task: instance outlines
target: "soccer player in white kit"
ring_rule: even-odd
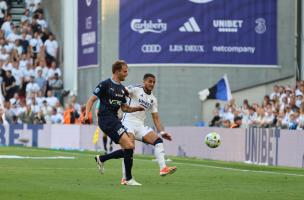
[[[145,108],[145,110],[132,113],[125,113],[122,119],[122,124],[127,128],[127,132],[133,134],[133,143],[135,139],[141,141],[145,143],[150,144],[155,146],[155,155],[160,168],[160,175],[163,176],[174,173],[176,171],[176,167],[170,167],[166,165],[165,160],[165,154],[164,149],[163,142],[162,138],[166,139],[170,141],[172,140],[170,133],[165,132],[160,120],[158,112],[158,108],[157,101],[156,97],[153,95],[152,91],[155,85],[155,76],[152,74],[145,74],[143,80],[143,86],[131,86],[127,87],[129,94],[129,106],[141,106]],[[144,125],[144,121],[148,112],[151,112],[153,121],[155,126],[161,137],[151,128]],[[123,177],[120,184],[124,184],[125,178],[124,165],[123,168]]]

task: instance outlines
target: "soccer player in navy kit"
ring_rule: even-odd
[[[122,60],[119,60],[112,64],[112,78],[107,79],[99,83],[92,95],[88,100],[86,106],[86,113],[84,118],[85,122],[88,119],[89,113],[95,101],[99,98],[100,102],[100,106],[98,114],[98,124],[101,130],[109,136],[116,144],[120,144],[122,149],[113,152],[109,154],[103,155],[98,155],[94,157],[98,165],[101,175],[104,171],[104,162],[110,159],[117,158],[124,158],[124,161],[126,173],[126,181],[125,185],[142,185],[136,181],[132,178],[132,174],[133,156],[134,145],[125,128],[122,124],[117,115],[120,108],[121,108],[123,112],[132,112],[141,111],[145,109],[140,106],[135,107],[131,107],[126,104],[126,98],[128,94],[127,90],[125,88],[121,83],[121,81],[124,81],[128,74],[128,67],[126,62]]]

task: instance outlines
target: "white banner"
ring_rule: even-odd
[[[304,135],[303,131],[294,131],[274,129],[260,129],[256,128],[248,129],[229,129],[201,127],[167,127],[166,130],[172,134],[173,138],[171,142],[164,140],[166,155],[194,157],[206,159],[252,163],[254,164],[279,166],[304,167]],[[102,134],[100,134],[100,138],[96,145],[93,144],[93,137],[96,127],[91,125],[26,125],[21,124],[17,125],[5,126],[0,125],[0,145],[11,146],[23,146],[47,148],[64,149],[95,150],[103,150],[102,139]],[[211,149],[204,144],[204,139],[207,134],[213,131],[219,133],[221,137],[221,145],[215,149]],[[140,142],[136,142],[135,154],[154,154],[153,146],[144,144]],[[114,150],[119,148],[119,145],[114,145]]]

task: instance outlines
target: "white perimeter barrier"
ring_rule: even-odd
[[[241,129],[228,129],[205,127],[168,127],[165,129],[173,135],[173,141],[169,142],[165,140],[165,150],[167,155],[194,157],[206,159],[229,161],[244,162],[256,164],[280,166],[304,167],[304,131],[294,131],[274,129],[263,129],[259,128]],[[102,140],[101,138],[95,146],[92,141],[96,126],[91,125],[30,125],[20,124],[16,125],[4,126],[0,125],[0,145],[13,146],[27,146],[48,148],[96,150],[102,149]],[[212,131],[219,133],[221,137],[221,146],[215,149],[208,148],[204,143],[205,135]],[[147,145],[137,142],[136,145],[135,153],[140,154],[154,154],[153,146]],[[119,148],[116,144],[113,149]]]

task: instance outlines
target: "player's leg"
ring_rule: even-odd
[[[100,162],[104,163],[105,162],[108,160],[112,159],[116,159],[123,158],[124,156],[124,151],[123,149],[129,148],[133,148],[134,141],[133,143],[131,139],[130,142],[132,143],[123,142],[123,144],[125,144],[124,148],[121,144],[120,140],[124,141],[126,139],[120,139],[123,137],[129,138],[130,137],[126,134],[123,134],[127,132],[126,131],[124,127],[120,124],[118,122],[114,128],[114,129],[108,131],[108,133],[110,134],[106,135],[106,139],[109,136],[111,140],[112,140],[116,143],[121,145],[122,149],[117,150],[108,154],[102,155],[99,156],[99,158]]]
[[[154,131],[151,131],[149,132],[143,136],[142,140],[146,143],[155,146],[155,156],[159,165],[160,169],[164,169],[162,168],[166,167],[165,158],[165,153],[163,145],[163,141],[162,140]]]
[[[125,148],[132,148],[132,145],[134,146],[134,135],[132,140],[131,138],[131,140],[132,144],[130,145],[129,146],[128,143],[124,142],[126,136],[129,137],[129,135],[125,134],[123,134],[120,139],[122,138],[123,136],[122,143],[126,144],[128,145],[125,145],[124,144],[124,149],[120,149],[112,152],[108,154],[103,155],[99,155],[95,156],[95,159],[99,166],[99,170],[102,175],[104,172],[104,164],[107,160],[114,159],[125,158]],[[117,142],[118,144],[120,140]],[[122,144],[121,146],[123,146]],[[133,160],[133,157],[132,158]]]
[[[122,160],[122,175],[121,184],[124,185],[126,184],[126,180],[127,180],[126,176],[126,172],[124,160]],[[135,145],[135,138],[134,133],[130,132],[128,132],[128,135],[131,139],[134,145]],[[128,127],[128,131],[130,130],[134,130],[129,128]]]
[[[123,158],[124,156],[124,151],[122,149],[118,149],[120,150],[117,150],[108,154],[102,155],[96,155],[95,157],[95,161],[97,162],[100,174],[103,174],[104,172],[104,163],[108,160],[112,159],[116,159]]]
[[[124,137],[128,137],[127,134],[122,134],[126,131],[125,129],[121,124],[119,120],[113,119],[110,124],[103,122],[106,120],[100,121],[102,120],[98,120],[100,129],[105,133],[117,144],[119,144],[120,139],[123,135],[127,135]],[[116,159],[123,158],[124,156],[124,151],[123,149],[119,149],[109,154],[101,155],[97,155],[96,154],[95,159],[98,165],[99,171],[102,175],[104,172],[104,163],[108,160],[112,159]]]
[[[113,150],[113,141],[114,140],[110,139],[110,146],[109,151],[112,152]]]
[[[132,176],[133,157],[134,149],[134,139],[133,142],[131,138],[125,131],[120,138],[119,143],[124,150],[124,164],[125,166],[126,182],[123,184],[128,185],[132,185],[134,186],[141,185],[141,184],[134,180]],[[131,133],[130,135],[132,135]]]
[[[151,131],[147,133],[142,137],[143,142],[153,145],[154,145],[155,149],[155,156],[160,168],[160,175],[163,176],[174,173],[176,170],[176,166],[170,167],[167,166],[165,160],[165,154],[163,142],[162,138],[159,137],[156,132],[152,131]]]
[[[107,144],[107,140],[108,136],[105,134],[104,133],[102,137],[104,150],[106,154],[108,153]]]
[[[125,169],[126,173],[126,185],[141,185],[141,184],[135,181],[132,177],[133,156],[134,148],[134,142],[128,135],[126,129],[118,119],[113,118],[112,120],[108,120],[107,122],[99,120],[99,125],[101,129],[105,133],[117,144],[121,144],[120,145],[122,149],[118,150],[106,155],[99,156],[95,158],[99,166],[100,171],[102,174],[104,166],[104,162],[110,159],[117,158],[124,158]]]

